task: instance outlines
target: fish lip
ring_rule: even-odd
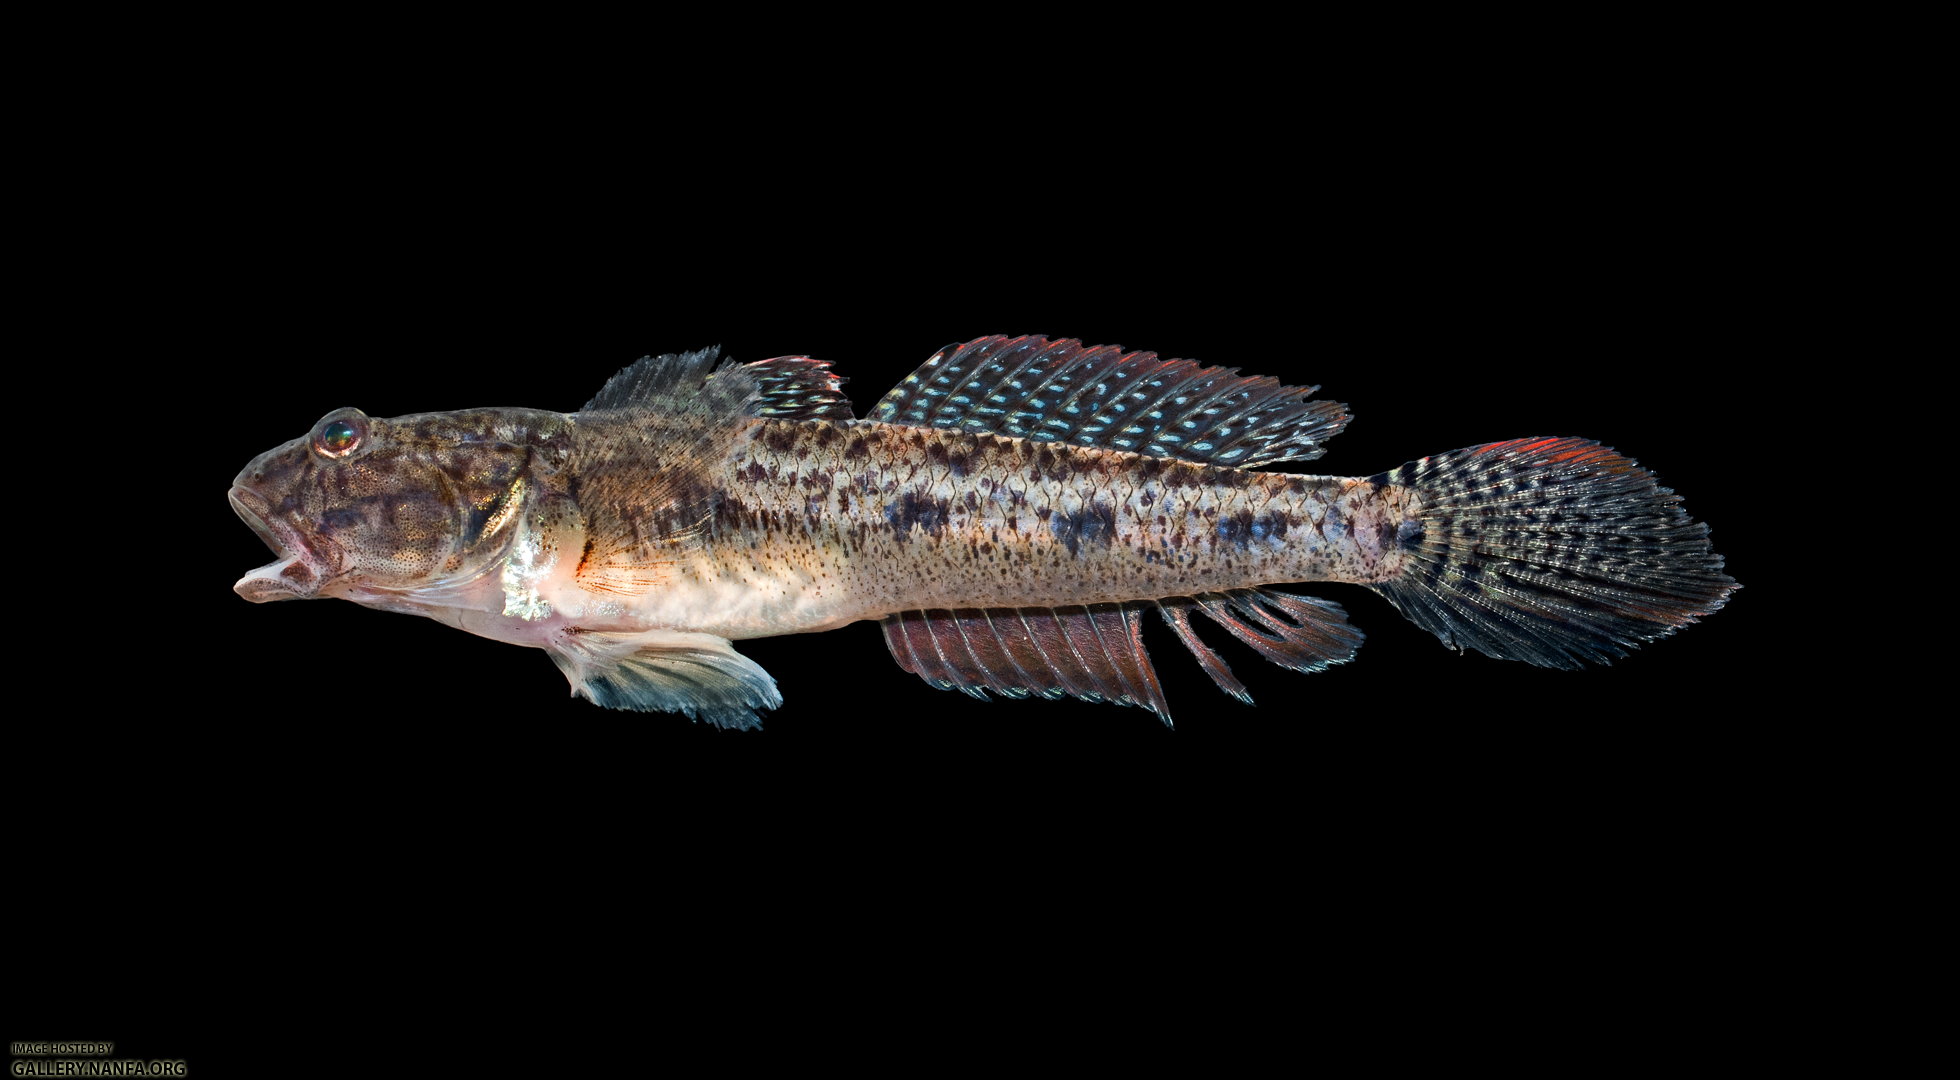
[[[289,528],[274,523],[269,502],[243,485],[234,485],[228,493],[228,499],[235,512],[279,558],[245,575],[234,584],[234,591],[249,602],[262,603],[316,597],[330,578],[306,540]]]
[[[228,500],[235,512],[276,555],[287,555],[288,551],[270,525],[270,507],[266,500],[249,489],[235,484],[228,493]]]

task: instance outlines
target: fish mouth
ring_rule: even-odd
[[[236,513],[260,538],[280,558],[247,574],[234,584],[234,591],[247,600],[256,603],[312,598],[318,594],[327,577],[303,538],[289,527],[275,524],[269,503],[256,493],[242,486],[233,486],[228,493],[229,502]]]
[[[281,545],[269,524],[270,506],[264,499],[243,486],[233,486],[228,493],[228,501],[240,519],[246,523],[275,554],[285,554]]]

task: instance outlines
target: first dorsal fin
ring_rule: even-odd
[[[1079,340],[992,336],[941,349],[874,406],[868,419],[1130,451],[1208,464],[1242,467],[1321,457],[1325,445],[1351,418],[1340,402],[1307,400],[1319,387],[1287,387],[1272,378],[1240,376],[1235,368],[1202,367],[1190,360],[1160,361],[1153,352],[1124,353],[1120,346],[1084,347]]]
[[[615,374],[580,411],[589,412],[674,404],[677,398],[683,402],[698,395],[715,367],[719,345],[700,350],[643,357]]]
[[[739,365],[730,360],[716,365],[719,345],[692,352],[646,356],[618,372],[584,407],[585,412],[647,408],[669,411],[690,408],[714,380],[736,393],[720,395],[714,404],[726,409],[733,402],[749,415],[785,419],[852,419],[852,405],[840,390],[845,379],[829,371],[829,362],[799,355],[785,356]]]
[[[713,368],[718,348],[644,358],[616,374],[575,418],[571,450],[563,467],[570,491],[584,519],[586,544],[581,552],[564,553],[576,559],[575,578],[587,590],[628,596],[642,594],[668,577],[679,547],[697,538],[713,513],[717,488],[712,469],[720,451],[733,446],[751,420],[750,408],[763,397],[752,368],[726,364]]]
[[[719,456],[734,446],[756,418],[849,420],[852,412],[826,362],[792,355],[743,365],[716,361],[718,347],[693,352],[645,357],[616,374],[577,416],[565,475],[585,522],[586,545],[576,554],[575,578],[586,590],[625,596],[641,595],[669,577],[680,547],[700,537],[716,507],[720,482],[714,470]]]

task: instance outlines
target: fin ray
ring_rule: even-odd
[[[1160,361],[1153,352],[1124,353],[1119,346],[1084,347],[1077,339],[992,336],[941,349],[877,403],[868,418],[882,422],[986,433],[1129,451],[1208,464],[1242,467],[1317,458],[1351,418],[1340,402],[1307,400],[1319,387],[1288,387],[1269,377],[1241,376],[1236,368],[1201,367],[1192,360]]]
[[[1338,604],[1261,589],[1243,589],[1197,596],[1054,608],[944,609],[903,611],[889,615],[881,622],[886,644],[901,667],[940,689],[955,689],[984,700],[987,689],[1011,698],[1072,696],[1082,700],[1138,706],[1171,723],[1169,704],[1142,637],[1142,614],[1155,607],[1221,690],[1249,704],[1252,698],[1223,660],[1194,635],[1189,612],[1201,611],[1277,665],[1311,673],[1350,659],[1363,639]]]
[[[1141,639],[1139,614],[1144,604],[1099,604],[1088,607],[1000,609],[917,610],[894,613],[881,622],[886,644],[901,667],[940,689],[956,689],[985,701],[987,690],[1012,698],[1073,696],[1084,700],[1136,705],[1171,723],[1168,705]]]
[[[841,384],[850,380],[830,372],[829,362],[795,354],[742,365],[755,379],[761,394],[749,407],[750,415],[790,420],[817,419],[847,421],[853,418],[851,401],[841,392]]]
[[[1201,667],[1222,691],[1248,704],[1253,704],[1252,697],[1244,686],[1232,674],[1228,664],[1213,650],[1198,638],[1190,624],[1189,612],[1197,603],[1190,597],[1170,597],[1158,602],[1158,610],[1165,622],[1170,625],[1180,640],[1198,661]]]
[[[1371,479],[1416,490],[1422,531],[1400,576],[1372,585],[1414,623],[1434,633],[1447,646],[1554,668],[1577,669],[1585,662],[1607,663],[1720,609],[1738,585],[1722,571],[1725,561],[1710,548],[1707,525],[1693,521],[1680,506],[1681,499],[1636,462],[1594,441],[1571,438],[1535,438],[1493,443],[1420,459]]]
[[[1351,659],[1365,637],[1347,622],[1344,610],[1339,604],[1257,588],[1202,595],[1193,598],[1206,615],[1272,662],[1295,671],[1316,672]],[[1293,624],[1275,616],[1282,614],[1293,619]]]
[[[758,729],[762,723],[755,710],[780,708],[783,700],[772,678],[754,661],[736,651],[728,640],[706,634],[665,631],[618,633],[566,627],[546,650],[571,684],[572,693],[607,708],[635,711],[677,712],[721,728]]]

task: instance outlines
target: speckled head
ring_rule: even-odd
[[[530,427],[497,409],[376,419],[349,407],[326,414],[308,434],[258,456],[235,479],[228,495],[233,508],[280,558],[240,579],[233,589],[251,602],[334,596],[354,597],[363,592],[424,589],[474,578],[494,562],[524,501],[525,472],[531,452]]]

